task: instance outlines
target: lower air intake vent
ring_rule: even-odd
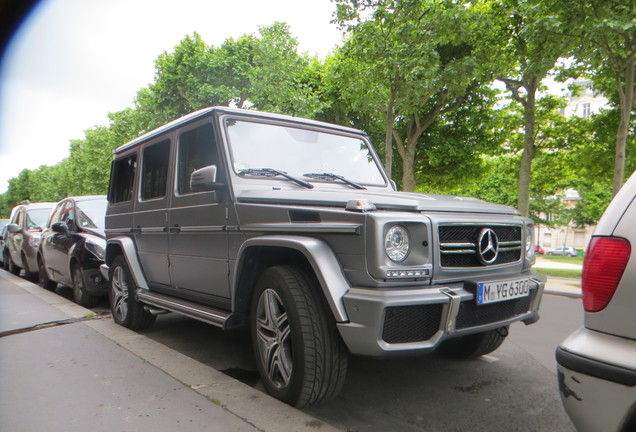
[[[443,304],[434,304],[432,305],[400,306],[386,308],[386,312],[383,331],[383,340],[388,343],[408,343],[426,341],[436,334],[440,327]]]

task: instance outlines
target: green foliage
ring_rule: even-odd
[[[58,164],[23,171],[9,182],[9,190],[0,196],[0,216],[7,217],[12,207],[22,200],[56,201],[67,196],[106,193],[113,149],[154,128],[190,112],[212,105],[227,105],[314,118],[365,130],[403,189],[473,196],[496,203],[517,206],[520,201],[519,179],[526,175],[528,212],[538,225],[573,222],[582,225],[596,223],[610,199],[616,132],[626,122],[621,103],[628,93],[625,84],[632,45],[620,42],[636,28],[632,4],[622,0],[575,0],[565,3],[554,0],[336,0],[337,21],[346,36],[343,45],[324,61],[298,53],[298,44],[286,24],[277,22],[258,29],[258,33],[227,39],[218,47],[207,45],[198,34],[187,35],[172,51],[161,54],[156,61],[154,82],[138,91],[133,107],[109,114],[109,124],[87,130],[83,139],[70,141],[70,156]],[[589,119],[565,118],[558,112],[565,105],[561,99],[540,94],[542,80],[564,52],[577,56],[562,74],[575,77],[584,71],[613,102],[613,108]],[[636,145],[633,122],[628,122],[625,161],[627,175],[636,169]],[[559,196],[569,188],[577,189],[582,198],[574,208],[566,208]],[[507,99],[500,97],[490,84],[496,77],[506,84]],[[605,33],[611,51],[600,49],[598,43]]]

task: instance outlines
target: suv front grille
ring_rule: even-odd
[[[520,225],[485,225],[446,224],[439,226],[440,260],[441,266],[454,268],[465,267],[478,267],[516,262],[520,260],[523,241],[521,237],[522,229]],[[485,263],[480,257],[479,245],[480,235],[484,229],[490,229],[496,235],[498,251],[496,258],[491,262]]]

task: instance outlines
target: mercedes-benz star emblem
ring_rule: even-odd
[[[482,264],[486,265],[491,264],[495,262],[498,256],[498,239],[496,234],[491,228],[485,228],[480,231],[478,239],[478,252],[479,258]]]

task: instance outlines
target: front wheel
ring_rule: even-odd
[[[42,258],[38,257],[39,284],[45,289],[53,291],[57,287],[57,283],[50,279],[46,270],[45,265]]]
[[[499,328],[480,333],[460,337],[444,341],[436,350],[445,357],[457,359],[468,359],[488,354],[499,348],[508,335],[509,326]]]
[[[253,347],[260,375],[267,390],[271,395],[293,406],[300,407],[323,402],[336,396],[342,387],[346,374],[348,359],[346,350],[335,325],[332,314],[319,294],[315,282],[308,275],[294,267],[286,266],[278,266],[267,269],[257,282],[252,302],[251,313],[251,327]]]
[[[7,254],[8,268],[9,272],[17,276],[20,274],[21,268],[15,264],[10,254]]]
[[[135,295],[137,287],[124,257],[120,255],[113,261],[110,272],[109,301],[113,318],[115,322],[132,330],[139,330],[149,328],[154,322],[156,317],[145,310],[143,304],[137,300]]]
[[[81,267],[78,263],[72,267],[72,273],[73,291],[75,302],[80,305],[87,308],[91,308],[96,306],[99,302],[100,298],[89,293],[88,293],[85,282]]]

